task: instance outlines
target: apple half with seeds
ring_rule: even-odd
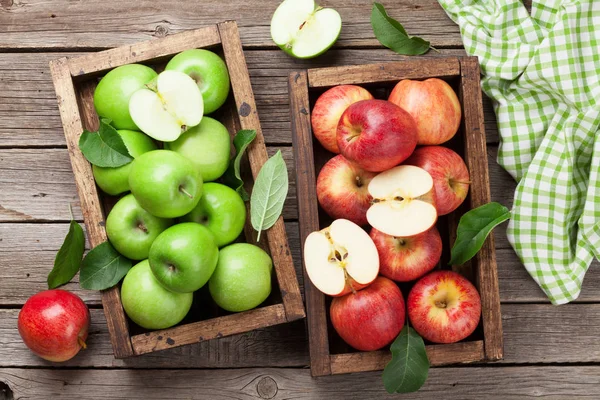
[[[379,258],[377,250],[371,238],[361,227],[346,219],[337,219],[327,228],[309,234],[304,244],[304,259],[306,270],[311,281],[317,289],[326,294],[335,297],[358,291],[373,282],[379,273]]]
[[[168,142],[174,141],[186,130],[199,124],[203,116],[203,101],[202,94],[195,81],[185,73],[177,71],[167,70],[159,74],[157,78],[149,83],[143,88],[135,92],[131,97],[129,103],[129,112],[136,125],[149,136],[157,140]]]
[[[433,180],[430,174],[422,168],[408,165],[402,165],[390,169],[375,176],[369,184],[368,190],[373,198],[372,205],[367,211],[367,220],[372,227],[388,235],[399,237],[410,237],[421,233],[431,228],[437,220],[437,213],[435,205],[435,196]]]
[[[342,21],[338,12],[330,8],[323,8],[315,4],[314,0],[284,0],[278,7],[273,15],[271,22],[271,35],[274,42],[285,52],[293,57],[305,59],[315,57],[322,54],[332,46],[338,38],[341,31]]]

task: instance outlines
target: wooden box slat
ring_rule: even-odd
[[[463,118],[457,138],[462,144],[461,151],[471,175],[470,193],[463,207],[446,217],[442,231],[453,243],[458,220],[464,211],[491,201],[489,182],[478,61],[472,57],[450,57],[433,60],[415,60],[391,63],[312,69],[290,73],[288,82],[297,179],[297,196],[300,224],[300,236],[302,243],[311,232],[321,229],[316,191],[316,171],[322,165],[323,157],[332,157],[313,139],[310,119],[311,101],[325,89],[341,84],[365,84],[377,90],[389,90],[392,84],[402,79],[422,79],[436,77],[452,81],[462,106]],[[489,236],[482,249],[474,259],[462,266],[453,267],[474,281],[481,295],[483,339],[476,338],[453,344],[438,344],[425,346],[432,366],[500,359],[502,355],[502,332],[498,283],[493,237]],[[331,334],[331,326],[328,322],[327,297],[315,288],[310,281],[304,267],[304,282],[312,375],[317,376],[383,369],[390,359],[390,351],[362,352],[345,352],[343,342],[341,354],[337,348],[332,353],[333,340],[342,340]],[[458,140],[451,140],[455,147]]]
[[[97,130],[99,123],[93,104],[93,93],[100,74],[118,66],[138,62],[156,64],[184,50],[194,48],[219,47],[214,51],[222,51],[230,74],[232,98],[218,112],[219,118],[233,135],[238,128],[257,130],[257,137],[246,153],[252,171],[245,185],[250,189],[263,164],[268,159],[236,22],[228,21],[216,25],[145,42],[113,49],[72,59],[64,58],[52,61],[50,65],[58,101],[60,113],[90,245],[93,247],[107,240],[104,224],[106,211],[114,204],[114,198],[100,195],[94,181],[91,166],[77,147],[82,129]],[[102,292],[102,301],[115,357],[120,358],[147,353],[249,331],[295,320],[306,316],[282,217],[262,236],[260,245],[271,254],[276,277],[273,287],[278,287],[281,300],[275,298],[268,300],[265,306],[244,312],[226,315],[218,311],[216,317],[195,322],[181,324],[172,328],[132,335],[128,320],[121,303],[119,285]],[[249,217],[244,231],[247,242],[255,242],[256,234],[249,223]]]

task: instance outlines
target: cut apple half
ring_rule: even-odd
[[[311,281],[321,292],[331,296],[340,296],[357,291],[369,285],[377,277],[379,270],[379,256],[374,243],[368,234],[359,226],[349,220],[337,219],[327,228],[311,233],[307,238],[304,245],[304,259],[306,270]]]
[[[129,112],[136,125],[149,136],[157,140],[168,142],[174,141],[184,132],[188,129],[199,124],[203,115],[203,100],[201,92],[194,80],[183,72],[168,70],[159,74],[155,81],[150,82],[146,87],[135,92],[131,97],[129,103]]]
[[[314,0],[285,0],[279,6],[273,15],[271,22],[271,35],[274,42],[283,50],[292,56],[299,58],[311,58],[320,55],[332,46],[339,36],[342,24],[341,17],[336,10],[329,8],[322,8],[315,4]]]
[[[390,169],[375,176],[369,184],[368,190],[373,198],[372,204],[367,212],[367,220],[371,226],[386,234],[399,237],[407,237],[419,234],[431,228],[437,220],[437,214],[433,186],[433,180],[430,174],[422,168],[408,165],[402,165]]]

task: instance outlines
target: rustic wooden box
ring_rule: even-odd
[[[236,21],[227,21],[217,25],[181,33],[158,39],[69,59],[63,58],[50,62],[50,66],[75,179],[90,245],[95,246],[107,240],[103,219],[116,199],[103,195],[97,190],[90,165],[78,148],[79,137],[84,129],[97,130],[99,122],[93,104],[93,92],[100,77],[111,68],[130,63],[144,63],[160,70],[169,58],[184,50],[194,48],[208,48],[222,55],[226,62],[231,80],[231,95],[227,103],[218,111],[217,118],[226,125],[232,136],[238,129],[253,129],[257,131],[257,137],[247,151],[248,159],[252,177],[256,177],[261,167],[268,158],[260,125]],[[210,306],[210,296],[202,297],[204,307],[194,308],[182,323],[169,329],[148,332],[129,321],[122,307],[119,285],[102,292],[102,300],[115,357],[120,358],[147,353],[243,332],[296,320],[305,316],[302,300],[288,244],[283,218],[280,217],[276,224],[263,235],[260,245],[272,256],[276,277],[271,297],[259,308],[236,314],[228,314],[214,305]],[[249,212],[245,232],[246,240],[251,243],[256,242],[256,234],[249,224]],[[246,178],[248,189],[252,186],[252,179]],[[196,294],[194,303],[199,302]]]
[[[462,106],[463,118],[459,132],[447,145],[463,156],[470,172],[472,181],[469,196],[461,208],[447,216],[440,217],[438,224],[445,245],[440,267],[444,269],[449,259],[449,249],[454,240],[458,220],[465,211],[490,201],[490,191],[480,83],[480,74],[477,59],[472,57],[448,57],[444,58],[366,65],[312,69],[292,73],[289,77],[289,88],[297,182],[297,190],[300,225],[300,236],[303,243],[309,233],[329,225],[331,220],[318,205],[316,191],[316,178],[321,166],[334,155],[326,151],[313,136],[311,130],[310,112],[318,96],[330,87],[342,84],[353,84],[365,86],[377,98],[387,99],[391,89],[400,79],[422,79],[437,77],[446,80],[457,92]],[[491,235],[477,256],[464,266],[453,267],[473,281],[481,294],[482,306],[482,319],[476,332],[464,341],[455,344],[441,345],[427,345],[427,352],[431,365],[440,365],[501,359],[503,350],[500,306],[494,244]],[[391,357],[389,350],[369,352],[359,352],[346,345],[331,326],[328,314],[331,299],[320,292],[311,284],[304,269],[304,282],[312,375],[317,376],[383,369]],[[410,285],[400,284],[403,295],[407,296]]]

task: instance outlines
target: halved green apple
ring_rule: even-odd
[[[274,12],[271,22],[271,35],[274,42],[285,52],[293,57],[305,59],[315,57],[323,53],[331,47],[338,38],[341,30],[342,23],[340,15],[336,10],[329,8],[323,8],[315,4],[314,0],[284,0]]]
[[[185,73],[171,70],[167,70],[159,74],[157,78],[149,83],[143,88],[135,92],[131,97],[129,103],[129,112],[136,125],[149,136],[157,140],[168,142],[174,141],[186,130],[199,124],[202,118],[204,108],[202,94],[195,81]]]

